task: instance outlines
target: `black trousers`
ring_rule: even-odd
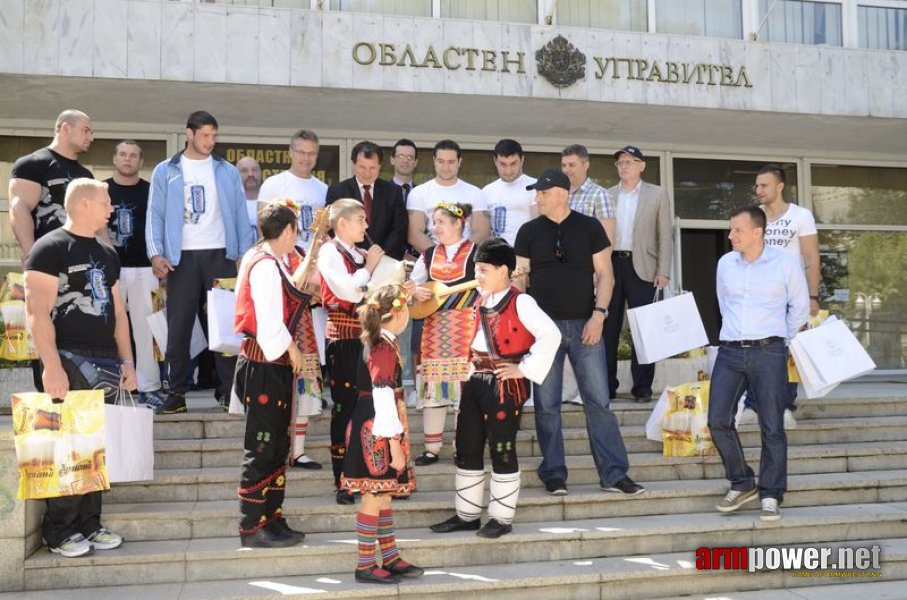
[[[513,392],[519,386],[528,393],[528,380],[506,380],[503,397],[500,388],[501,384],[492,373],[480,373],[476,372],[464,385],[456,426],[456,465],[460,468],[470,470],[484,470],[483,455],[487,441],[493,473],[504,474],[516,473],[519,469],[516,447],[516,436],[519,429],[522,403]]]
[[[609,391],[609,398],[614,399],[619,385],[617,374],[617,352],[621,330],[624,319],[625,305],[631,309],[653,303],[655,291],[653,283],[639,278],[633,266],[631,256],[620,256],[616,250],[612,254],[612,263],[615,281],[609,308],[609,315],[605,322],[603,334],[605,343]],[[655,364],[640,365],[634,348],[631,358],[631,371],[633,382],[632,393],[635,398],[651,396],[655,370]]]
[[[223,249],[182,251],[179,263],[167,277],[167,315],[168,337],[166,355],[168,370],[168,379],[171,391],[185,394],[188,388],[187,381],[190,365],[190,339],[199,305],[203,297],[212,286],[215,278],[232,278],[238,276],[235,262],[227,259]],[[221,397],[228,398],[232,387],[232,377],[236,358],[228,358],[215,352],[214,359],[220,381],[218,387]]]
[[[362,342],[357,339],[327,340],[325,349],[326,361],[331,380],[331,396],[333,403],[330,428],[331,448],[331,455],[335,487],[339,487],[346,450],[346,436],[350,421],[358,399],[358,371],[362,353]]]
[[[42,536],[49,547],[57,547],[73,534],[80,533],[86,538],[101,528],[102,492],[97,491],[81,495],[45,499],[46,509],[42,522]],[[61,361],[68,378],[70,391],[92,389],[75,364],[61,357]]]
[[[290,427],[294,380],[291,367],[272,363],[258,363],[241,356],[237,360],[234,390],[246,407],[245,449],[239,490],[241,519],[240,532],[243,536],[252,534],[281,516],[286,484],[285,473],[290,446]]]

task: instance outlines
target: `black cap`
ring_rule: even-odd
[[[566,175],[561,171],[557,169],[548,169],[541,174],[536,183],[526,186],[527,190],[533,190],[543,191],[555,187],[560,187],[568,191],[570,190],[570,182]]]
[[[516,259],[515,250],[503,238],[491,238],[482,242],[477,249],[474,258],[474,262],[479,263],[485,263],[497,266],[506,265],[511,271],[515,269],[516,265]]]
[[[631,145],[627,145],[613,154],[614,158],[618,158],[621,154],[626,153],[631,155],[636,158],[640,160],[644,160],[643,154],[639,148]]]

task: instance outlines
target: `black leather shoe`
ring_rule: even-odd
[[[485,538],[494,539],[501,537],[501,536],[512,532],[512,526],[509,524],[502,524],[494,519],[490,519],[476,534],[477,536]]]
[[[360,583],[368,583],[391,584],[399,583],[401,579],[400,575],[390,572],[376,566],[368,569],[356,570],[355,575],[355,580]]]
[[[439,456],[436,454],[428,451],[424,451],[420,456],[415,459],[414,464],[417,466],[426,466],[437,463],[439,460]]]
[[[568,491],[565,481],[562,479],[554,478],[556,479],[551,479],[545,482],[545,488],[547,493],[551,495],[567,495]]]
[[[355,502],[355,497],[350,493],[344,490],[338,490],[336,494],[336,503],[340,505],[353,505]]]
[[[651,403],[653,399],[654,398],[650,395],[646,396],[642,396],[634,397],[634,401],[637,403],[642,404]]]
[[[479,530],[481,524],[479,519],[471,521],[466,521],[462,519],[457,515],[456,515],[443,522],[432,525],[430,528],[434,533],[448,533],[456,531],[472,531]]]
[[[300,460],[306,455],[302,455],[294,460],[291,467],[312,470],[320,470],[324,467],[322,464],[317,462],[310,459],[304,461]]]
[[[424,569],[415,565],[410,564],[405,561],[398,559],[392,563],[384,565],[384,569],[403,578],[416,578],[421,577],[424,573]]]
[[[187,412],[187,408],[184,394],[171,392],[161,406],[156,409],[155,413],[161,415],[175,414]]]
[[[241,535],[241,546],[251,548],[281,548],[293,546],[299,541],[294,537],[279,535],[274,533],[267,528],[262,528],[253,534],[247,535]]]
[[[266,527],[270,532],[282,537],[291,537],[295,539],[297,544],[305,540],[305,533],[294,529],[289,526],[285,518],[280,517]]]

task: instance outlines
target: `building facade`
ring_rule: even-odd
[[[583,143],[593,152],[592,176],[605,186],[617,181],[611,153],[626,144],[639,145],[649,158],[644,179],[667,187],[675,219],[676,258],[673,281],[694,292],[713,340],[718,328],[713,266],[726,249],[726,217],[731,207],[753,201],[754,172],[767,161],[783,164],[788,176],[786,199],[812,209],[818,222],[823,265],[822,302],[845,317],[883,370],[902,370],[907,356],[907,1],[873,0],[351,0],[238,0],[226,2],[160,0],[0,0],[0,260],[6,270],[18,268],[18,253],[9,228],[7,188],[13,160],[49,142],[55,117],[64,108],[79,108],[92,116],[97,140],[82,161],[99,177],[109,177],[113,146],[124,137],[140,140],[146,151],[145,171],[183,146],[185,117],[193,110],[208,109],[221,123],[218,152],[233,161],[248,153],[259,159],[266,175],[287,168],[289,135],[298,128],[314,129],[323,140],[316,174],[329,183],[350,176],[348,150],[362,138],[389,146],[404,136],[420,145],[417,182],[432,177],[429,147],[444,136],[458,140],[466,148],[462,177],[480,186],[496,178],[489,150],[500,137],[515,137],[529,151],[525,169],[530,175],[559,164],[559,151],[569,143]]]

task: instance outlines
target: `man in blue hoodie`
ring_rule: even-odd
[[[245,193],[238,170],[231,164],[213,153],[218,131],[217,120],[209,112],[197,111],[189,115],[186,126],[187,143],[185,150],[157,165],[153,172],[146,224],[146,243],[154,274],[161,279],[166,278],[168,340],[165,354],[168,367],[169,393],[158,413],[169,414],[186,412],[185,395],[190,365],[190,337],[200,301],[215,279],[236,277],[238,263],[253,241],[245,203]],[[223,398],[228,398],[233,375],[230,361],[216,353],[215,358]]]

